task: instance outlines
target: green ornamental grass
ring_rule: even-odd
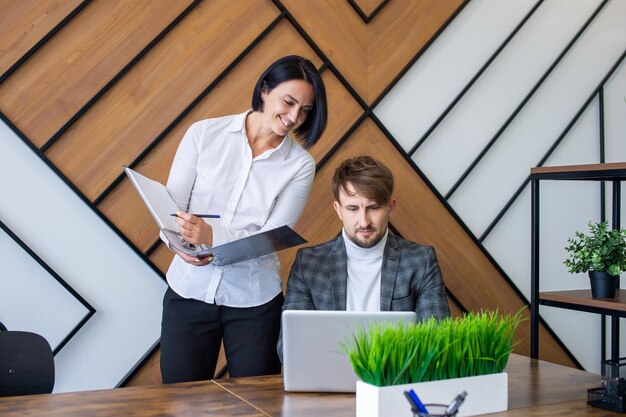
[[[433,318],[417,323],[383,324],[372,324],[366,329],[360,328],[341,346],[348,355],[354,370],[361,380],[376,386],[386,386],[472,376],[503,372],[513,347],[514,334],[521,320],[521,311],[514,315],[501,315],[496,312],[470,312],[463,317],[438,320]]]

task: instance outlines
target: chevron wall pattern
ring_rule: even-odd
[[[329,127],[312,152],[318,167],[312,194],[297,229],[312,245],[332,238],[341,228],[332,207],[330,179],[335,166],[346,157],[369,153],[391,167],[397,179],[398,207],[391,220],[393,230],[407,239],[434,246],[440,260],[453,314],[489,308],[514,313],[527,306],[530,287],[530,211],[528,177],[531,166],[626,161],[626,65],[623,58],[626,50],[625,0],[520,0],[512,3],[495,0],[51,0],[18,2],[0,1],[0,114],[8,133],[0,137],[25,144],[54,178],[64,184],[125,251],[125,260],[143,272],[123,277],[146,306],[139,314],[151,330],[134,346],[126,365],[107,381],[67,383],[68,389],[159,383],[158,354],[159,297],[164,288],[163,275],[173,255],[158,240],[157,228],[121,170],[122,163],[164,183],[177,146],[185,130],[196,120],[238,112],[249,107],[252,88],[259,73],[278,57],[292,53],[309,57],[322,72],[329,98]],[[599,318],[542,309],[540,358],[597,372],[599,368]],[[558,250],[567,236],[589,218],[601,216],[598,187],[586,184],[574,189],[570,184],[545,187],[546,218],[553,219],[544,239],[555,255],[542,264],[548,274],[563,276]],[[32,247],[42,264],[51,263],[45,248],[36,248],[8,202],[0,205],[0,219],[25,247],[7,241],[17,252]],[[65,344],[75,352],[93,347],[87,334],[91,322],[116,312],[99,307],[95,293],[85,296],[95,308],[91,318]],[[518,330],[516,352],[529,355],[529,321],[524,321]],[[566,330],[573,317],[592,335],[583,344]],[[584,279],[567,277],[545,284],[556,288],[584,286]],[[281,252],[282,278],[286,278],[296,250]],[[69,287],[80,288],[81,277],[58,275]],[[2,200],[8,195],[9,171],[2,171]],[[110,252],[100,262],[125,265]],[[0,321],[9,315],[0,304]],[[13,285],[9,280],[0,280],[0,286]],[[102,356],[104,363],[118,359]],[[577,203],[582,194],[588,202]],[[34,314],[31,322],[42,323]]]

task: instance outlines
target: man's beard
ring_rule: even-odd
[[[380,234],[374,237],[374,239],[366,241],[362,240],[358,237],[358,231],[370,231],[374,232],[377,230],[367,227],[369,228],[360,228],[355,230],[353,235],[347,234],[351,241],[356,245],[362,248],[367,249],[371,248],[380,242],[384,236],[384,233],[380,233]]]

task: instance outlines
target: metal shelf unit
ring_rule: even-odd
[[[583,165],[540,167],[531,168],[530,180],[531,184],[531,358],[539,358],[539,305],[543,305],[587,312],[611,316],[611,359],[619,359],[619,317],[626,317],[626,290],[619,289],[615,299],[592,299],[590,290],[581,290],[546,292],[539,293],[539,267],[540,241],[539,236],[540,180],[549,180],[606,181],[612,182],[612,228],[620,228],[620,214],[621,182],[626,180],[626,162]],[[604,355],[604,336],[602,342],[602,355]]]

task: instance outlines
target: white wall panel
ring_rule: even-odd
[[[523,18],[537,2],[533,0],[523,0],[512,2],[505,2],[498,0],[472,0],[412,67],[398,83],[375,108],[374,112],[407,152],[436,120],[450,103],[472,78]]]
[[[530,167],[539,162],[626,48],[626,0],[611,0],[536,93],[494,146],[448,202],[476,236],[480,236],[528,176]],[[444,195],[553,62],[601,2],[597,0],[546,0],[412,158],[439,191]],[[424,133],[534,3],[471,1],[374,111],[405,150],[409,150]],[[587,221],[600,217],[599,184],[584,182],[541,182],[541,291],[590,288],[586,274],[570,275],[563,264],[566,240],[576,230],[585,230]],[[525,297],[530,298],[530,192],[528,185],[482,243]],[[600,316],[560,309],[541,307],[541,315],[585,368],[596,373],[600,371]],[[595,97],[546,163],[551,166],[600,162],[599,133],[599,99]],[[626,161],[626,63],[622,63],[605,87],[606,162]],[[622,186],[622,227],[625,223],[626,191]],[[626,333],[622,330],[622,356],[626,351]],[[485,49],[475,44],[480,38]],[[610,194],[606,200],[610,210]]]
[[[615,1],[609,3],[581,39],[564,59],[508,129],[449,201],[474,233],[479,236],[512,194],[510,190],[516,188],[529,173],[529,167],[536,165],[613,65],[626,47],[626,26],[623,19],[626,14],[626,1]],[[588,158],[587,163],[600,162]]]
[[[540,291],[589,288],[588,279],[582,274],[570,275],[562,263],[565,258],[564,247],[569,236],[573,234],[573,230],[583,230],[588,219],[598,218],[600,211],[600,184],[587,182],[540,181]],[[530,301],[530,186],[528,185],[520,196],[483,243],[486,248],[526,298]],[[593,372],[599,372],[600,343],[598,338],[590,338],[588,334],[600,334],[599,317],[594,315],[576,313],[572,316],[568,310],[541,307],[541,315],[585,368]],[[592,106],[585,113],[575,128],[564,140],[548,163],[554,165],[585,163],[590,157],[599,159],[599,147],[596,137],[598,125],[597,107]],[[573,316],[580,327],[572,328],[571,322]],[[581,327],[588,329],[582,334],[577,330]]]
[[[626,161],[626,60],[624,60],[611,78],[606,84],[604,93],[605,109],[605,137],[607,138],[606,151],[606,162],[613,162]],[[626,189],[624,189],[622,194],[626,194]],[[626,16],[623,17],[626,21]]]
[[[2,268],[0,275],[0,321],[10,330],[28,331],[44,336],[53,349],[57,348],[74,329],[89,313],[89,309],[84,305],[19,245],[11,236],[0,230],[0,264]]]
[[[431,136],[416,152],[413,159],[428,175],[438,179],[436,183],[440,192],[445,195],[453,185],[501,128],[578,31],[597,6],[598,1],[578,0],[552,0],[542,4],[509,44]],[[450,150],[455,148],[456,152],[451,154]],[[437,162],[446,160],[445,165]]]
[[[0,128],[0,188],[2,195],[0,202],[0,217],[8,227],[96,309],[96,313],[55,357],[56,373],[55,392],[115,387],[158,340],[160,332],[161,303],[166,283],[142,260],[55,174],[2,122]],[[33,309],[34,320],[41,313]],[[33,303],[37,300],[24,299],[23,303]]]

